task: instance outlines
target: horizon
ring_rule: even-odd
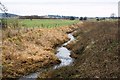
[[[7,13],[10,13],[19,15],[23,16],[27,15],[31,16],[29,15],[36,15],[40,16],[45,15],[53,15],[68,16],[85,17],[111,17],[109,16],[113,13],[116,15],[114,16],[118,16],[118,4],[119,0],[105,0],[107,1],[101,0],[97,0],[99,1],[93,0],[83,0],[85,1],[81,0],[73,0],[75,1],[69,0],[63,0],[59,1],[55,0],[48,0],[40,1],[36,0],[32,1],[33,0],[28,0],[24,1],[24,0],[19,1],[13,0],[0,0],[2,1],[0,2],[6,6],[8,10]],[[2,13],[1,10],[0,13]]]
[[[19,16],[47,16],[51,15],[56,16],[65,16],[65,15],[55,15],[51,14],[45,15],[20,15],[12,13],[8,13],[6,14],[11,14]],[[83,17],[87,17],[91,18],[100,17],[112,17],[110,16],[78,16],[70,15],[73,17],[80,17],[78,18]],[[5,13],[1,12],[0,11],[0,15],[2,13],[3,14]],[[66,17],[67,16],[69,15],[66,15]],[[118,17],[120,16],[115,16]]]

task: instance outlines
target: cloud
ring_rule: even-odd
[[[94,0],[89,0],[92,2],[88,2],[88,0],[63,0],[65,1],[61,0],[48,0],[50,1],[46,0],[28,0],[30,1],[26,0],[24,1],[22,0],[1,0],[5,2],[5,4],[7,7],[9,11],[9,12],[18,14],[23,15],[41,15],[54,14],[65,15],[82,16],[110,16],[111,13],[113,13],[117,14],[118,9],[117,8],[117,3],[115,1],[111,0],[108,2],[108,0],[104,1],[102,0],[98,1]]]

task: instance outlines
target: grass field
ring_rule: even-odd
[[[53,27],[64,26],[73,24],[78,22],[78,20],[67,20],[53,19],[32,19],[34,20],[26,19],[20,19],[19,21],[21,25],[21,26],[26,27],[42,27],[49,28]]]

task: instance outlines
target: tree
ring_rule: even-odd
[[[99,21],[100,20],[99,17],[96,17],[96,20]]]
[[[75,20],[75,17],[70,17],[70,20]]]
[[[115,17],[115,13],[112,13],[110,16],[110,18],[114,19]]]
[[[87,17],[84,17],[84,20],[87,20]]]
[[[83,16],[82,18],[81,16],[79,20],[83,20]]]
[[[0,9],[3,13],[4,11],[5,17],[6,18],[1,20],[2,24],[2,27],[5,28],[7,27],[7,21],[6,16],[7,18],[7,13],[6,12],[8,11],[6,7],[0,2]]]

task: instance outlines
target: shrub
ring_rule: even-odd
[[[70,17],[70,20],[75,20],[75,17]]]

